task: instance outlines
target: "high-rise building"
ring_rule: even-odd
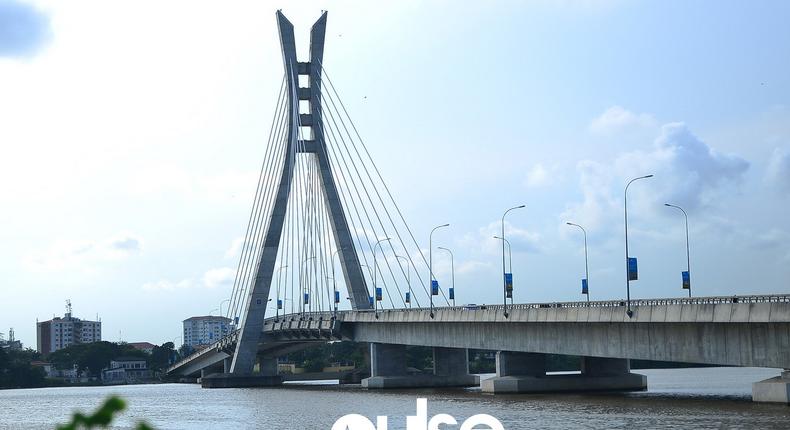
[[[184,344],[194,347],[211,344],[230,333],[231,329],[231,319],[219,316],[195,316],[187,319],[183,321],[183,338]]]
[[[67,302],[67,311],[63,318],[56,317],[49,321],[37,322],[37,351],[43,354],[47,354],[69,346],[75,344],[97,342],[101,340],[101,322],[84,320],[72,316],[70,302]]]

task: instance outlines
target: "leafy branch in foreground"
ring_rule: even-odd
[[[116,414],[122,412],[126,407],[126,403],[118,397],[112,396],[106,400],[100,408],[91,415],[85,415],[81,413],[75,413],[72,418],[71,422],[67,424],[58,427],[57,430],[71,430],[101,428],[106,428],[111,424]],[[144,423],[138,423],[135,430],[153,430],[153,428]]]

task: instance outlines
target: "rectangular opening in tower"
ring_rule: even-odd
[[[310,112],[310,101],[308,100],[299,100],[299,113],[302,114],[309,114]]]

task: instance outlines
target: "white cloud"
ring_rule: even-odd
[[[657,175],[649,187],[638,187],[635,191],[651,203],[673,202],[691,210],[711,203],[723,185],[739,184],[750,165],[746,160],[735,154],[721,154],[697,137],[682,123],[670,123],[662,126],[661,133],[654,142],[653,151],[643,152],[639,151],[625,154],[618,158],[615,164],[615,169],[626,178],[647,174]]]
[[[619,217],[620,211],[618,199],[612,195],[611,191],[613,179],[612,169],[596,161],[585,160],[577,163],[577,171],[579,175],[579,183],[583,196],[582,202],[569,205],[565,211],[560,215],[560,220],[565,231],[565,222],[573,222],[592,230],[598,229],[605,225],[612,225],[616,223],[615,217]]]
[[[598,230],[599,234],[590,237],[610,237],[600,231],[622,227],[623,193],[625,184],[630,178],[652,173],[656,177],[644,184],[629,188],[629,206],[641,206],[646,209],[636,213],[656,213],[653,209],[666,202],[677,204],[690,211],[711,204],[719,197],[723,186],[740,183],[750,164],[737,155],[719,153],[697,137],[682,123],[671,123],[663,126],[651,150],[626,153],[619,156],[612,165],[586,160],[578,163],[579,184],[583,195],[582,201],[568,205],[560,219],[563,224],[568,221],[578,223],[591,230]],[[562,231],[568,230],[562,225]]]
[[[500,240],[494,238],[494,236],[501,236],[501,230],[502,226],[501,221],[494,221],[483,227],[479,228],[476,233],[467,233],[460,241],[461,245],[478,249],[488,254],[500,254],[502,245]],[[505,236],[512,247],[512,253],[527,252],[543,252],[540,244],[541,234],[516,227],[506,220],[505,225]]]
[[[143,284],[142,289],[148,291],[168,291],[188,289],[192,287],[193,285],[191,281],[187,279],[177,282],[173,282],[165,280],[156,281]]]
[[[228,287],[232,286],[236,274],[236,270],[226,267],[207,270],[203,277],[203,283],[207,288]]]
[[[780,148],[776,148],[773,152],[770,159],[765,178],[767,182],[775,187],[780,191],[784,193],[790,193],[790,151]]]
[[[208,270],[203,275],[200,282],[196,282],[192,279],[188,278],[180,281],[172,281],[164,279],[159,281],[149,282],[142,285],[142,289],[148,291],[169,291],[199,288],[206,288],[210,289],[221,288],[226,288],[229,292],[235,278],[236,271],[228,267],[221,267]]]
[[[239,256],[241,251],[244,244],[244,237],[238,237],[232,241],[231,245],[225,253],[224,258],[227,259],[233,259]]]
[[[528,171],[526,179],[526,186],[532,188],[536,188],[544,186],[549,183],[549,171],[541,164],[539,163],[535,165]]]
[[[491,268],[492,264],[489,262],[485,262],[473,260],[468,260],[470,261],[465,261],[458,265],[457,270],[458,273],[463,275],[472,274],[484,271]]]
[[[634,126],[641,127],[650,127],[656,125],[656,121],[652,115],[644,113],[636,114],[623,108],[623,107],[616,105],[609,108],[590,122],[589,129],[592,133],[608,135],[615,133]]]
[[[129,234],[120,234],[114,237],[100,241],[68,240],[58,240],[51,244],[48,249],[26,256],[23,260],[28,269],[34,271],[55,271],[73,269],[88,271],[95,271],[96,267],[104,263],[121,260],[140,253],[142,249],[141,240],[133,235]]]

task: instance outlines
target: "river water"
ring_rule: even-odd
[[[388,415],[389,429],[405,429],[405,416],[415,414],[417,397],[428,398],[428,417],[441,413],[451,414],[460,422],[472,415],[483,413],[496,417],[506,429],[710,429],[733,428],[790,429],[790,407],[783,405],[755,404],[751,402],[751,383],[779,375],[779,370],[751,368],[696,368],[691,369],[643,370],[635,372],[647,375],[649,388],[647,392],[627,393],[513,395],[484,395],[477,389],[385,391],[367,391],[357,386],[339,386],[335,384],[288,385],[280,388],[205,390],[196,385],[176,384],[0,390],[0,429],[54,429],[56,424],[66,422],[74,410],[91,411],[109,395],[116,394],[126,399],[129,407],[117,423],[117,428],[131,428],[137,421],[144,420],[158,429],[330,429],[337,419],[345,414],[358,413],[374,420],[377,415]]]

